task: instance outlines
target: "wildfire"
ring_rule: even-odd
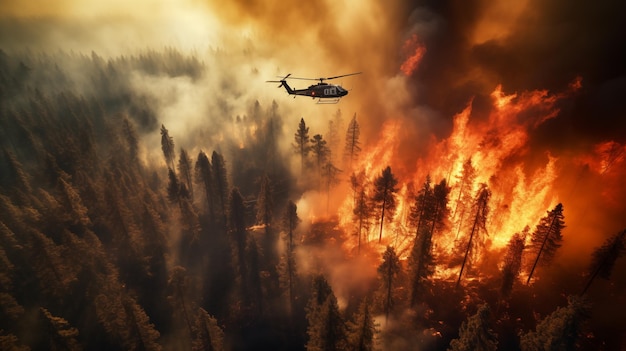
[[[556,103],[573,91],[581,88],[578,77],[566,92],[553,94],[545,90],[538,90],[507,94],[499,84],[491,94],[492,108],[485,120],[471,120],[473,100],[460,112],[454,116],[452,133],[446,139],[432,142],[425,157],[417,159],[416,173],[407,179],[400,179],[400,184],[413,182],[418,189],[430,173],[433,184],[445,177],[451,189],[449,206],[452,207],[459,196],[459,176],[465,162],[470,159],[476,171],[476,178],[471,190],[472,195],[476,192],[480,183],[486,183],[493,194],[489,205],[491,209],[487,226],[489,237],[488,243],[492,249],[503,248],[514,234],[523,230],[525,226],[533,227],[549,208],[559,201],[553,190],[558,173],[558,157],[545,153],[545,163],[530,169],[524,160],[532,151],[528,145],[529,133],[547,120],[556,117],[559,111]],[[394,169],[405,169],[400,165],[394,165],[394,160],[407,158],[393,157],[396,152],[412,152],[412,150],[398,150],[397,146],[401,137],[401,128],[397,122],[387,122],[382,128],[380,141],[365,149],[355,170],[364,170],[370,183],[383,166],[389,165]],[[437,250],[448,251],[459,235],[464,235],[464,228],[455,223],[455,218],[450,218],[450,224],[445,232],[437,233],[434,239]],[[398,196],[398,205],[394,222],[406,221],[406,213],[416,200],[402,186]],[[342,227],[351,226],[353,199],[350,195],[339,209]],[[412,237],[416,234],[403,223],[395,223],[396,231],[384,230],[391,235],[404,235]],[[418,45],[417,37],[413,36],[405,46],[416,48],[416,54],[424,49]],[[410,73],[414,68],[410,57],[403,66],[403,72]],[[411,245],[412,240],[389,238],[390,242]],[[396,247],[398,252],[410,252],[409,247]]]
[[[400,70],[407,76],[411,75],[418,67],[422,59],[426,52],[426,48],[421,42],[416,34],[412,34],[411,38],[407,39],[403,46],[403,52],[407,57],[400,67]]]

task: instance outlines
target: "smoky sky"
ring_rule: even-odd
[[[585,1],[543,1],[529,0],[512,21],[504,26],[499,22],[502,34],[478,43],[472,38],[474,33],[485,25],[485,15],[496,2],[482,1],[423,1],[414,5],[413,13],[427,11],[441,20],[437,31],[424,38],[428,51],[419,70],[411,77],[413,81],[427,87],[414,97],[416,101],[432,106],[449,116],[458,111],[474,96],[475,101],[473,118],[481,118],[481,114],[486,115],[484,100],[497,84],[502,84],[503,90],[509,93],[543,89],[553,92],[563,91],[577,77],[582,78],[582,91],[562,103],[560,116],[537,130],[533,142],[553,143],[553,147],[564,147],[581,138],[594,142],[607,139],[624,140],[626,104],[626,45],[626,22],[624,18],[626,4],[618,1],[591,2]],[[421,17],[415,17],[412,21],[419,21]]]

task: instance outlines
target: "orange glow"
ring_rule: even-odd
[[[406,41],[403,46],[403,52],[407,57],[400,67],[400,70],[407,76],[411,75],[418,68],[419,64],[426,52],[426,48],[420,41],[417,35],[413,33],[413,36]]]

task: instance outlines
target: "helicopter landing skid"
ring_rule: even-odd
[[[319,98],[317,104],[337,104],[340,100],[342,98]]]

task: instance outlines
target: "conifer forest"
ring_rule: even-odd
[[[617,23],[617,10],[575,2],[554,1],[552,6],[530,0],[538,11],[474,1],[388,5],[367,1],[351,7],[326,1],[313,5],[235,1],[220,7],[214,2],[143,0],[126,8],[114,0],[109,17],[75,1],[67,0],[55,8],[36,0],[38,6],[0,5],[0,96],[0,350],[571,350],[621,350],[626,348],[626,202],[626,139],[623,50],[605,48],[623,32],[601,22]],[[298,79],[363,71],[341,82],[350,92],[336,104],[319,105],[315,99],[289,96],[274,80],[292,71],[297,78],[287,82],[299,88],[309,83]],[[606,40],[570,41],[590,27],[589,36]],[[310,47],[297,49],[296,31]],[[561,31],[542,37],[558,21]],[[310,12],[326,18],[309,19]],[[154,5],[154,14],[141,10]]]

